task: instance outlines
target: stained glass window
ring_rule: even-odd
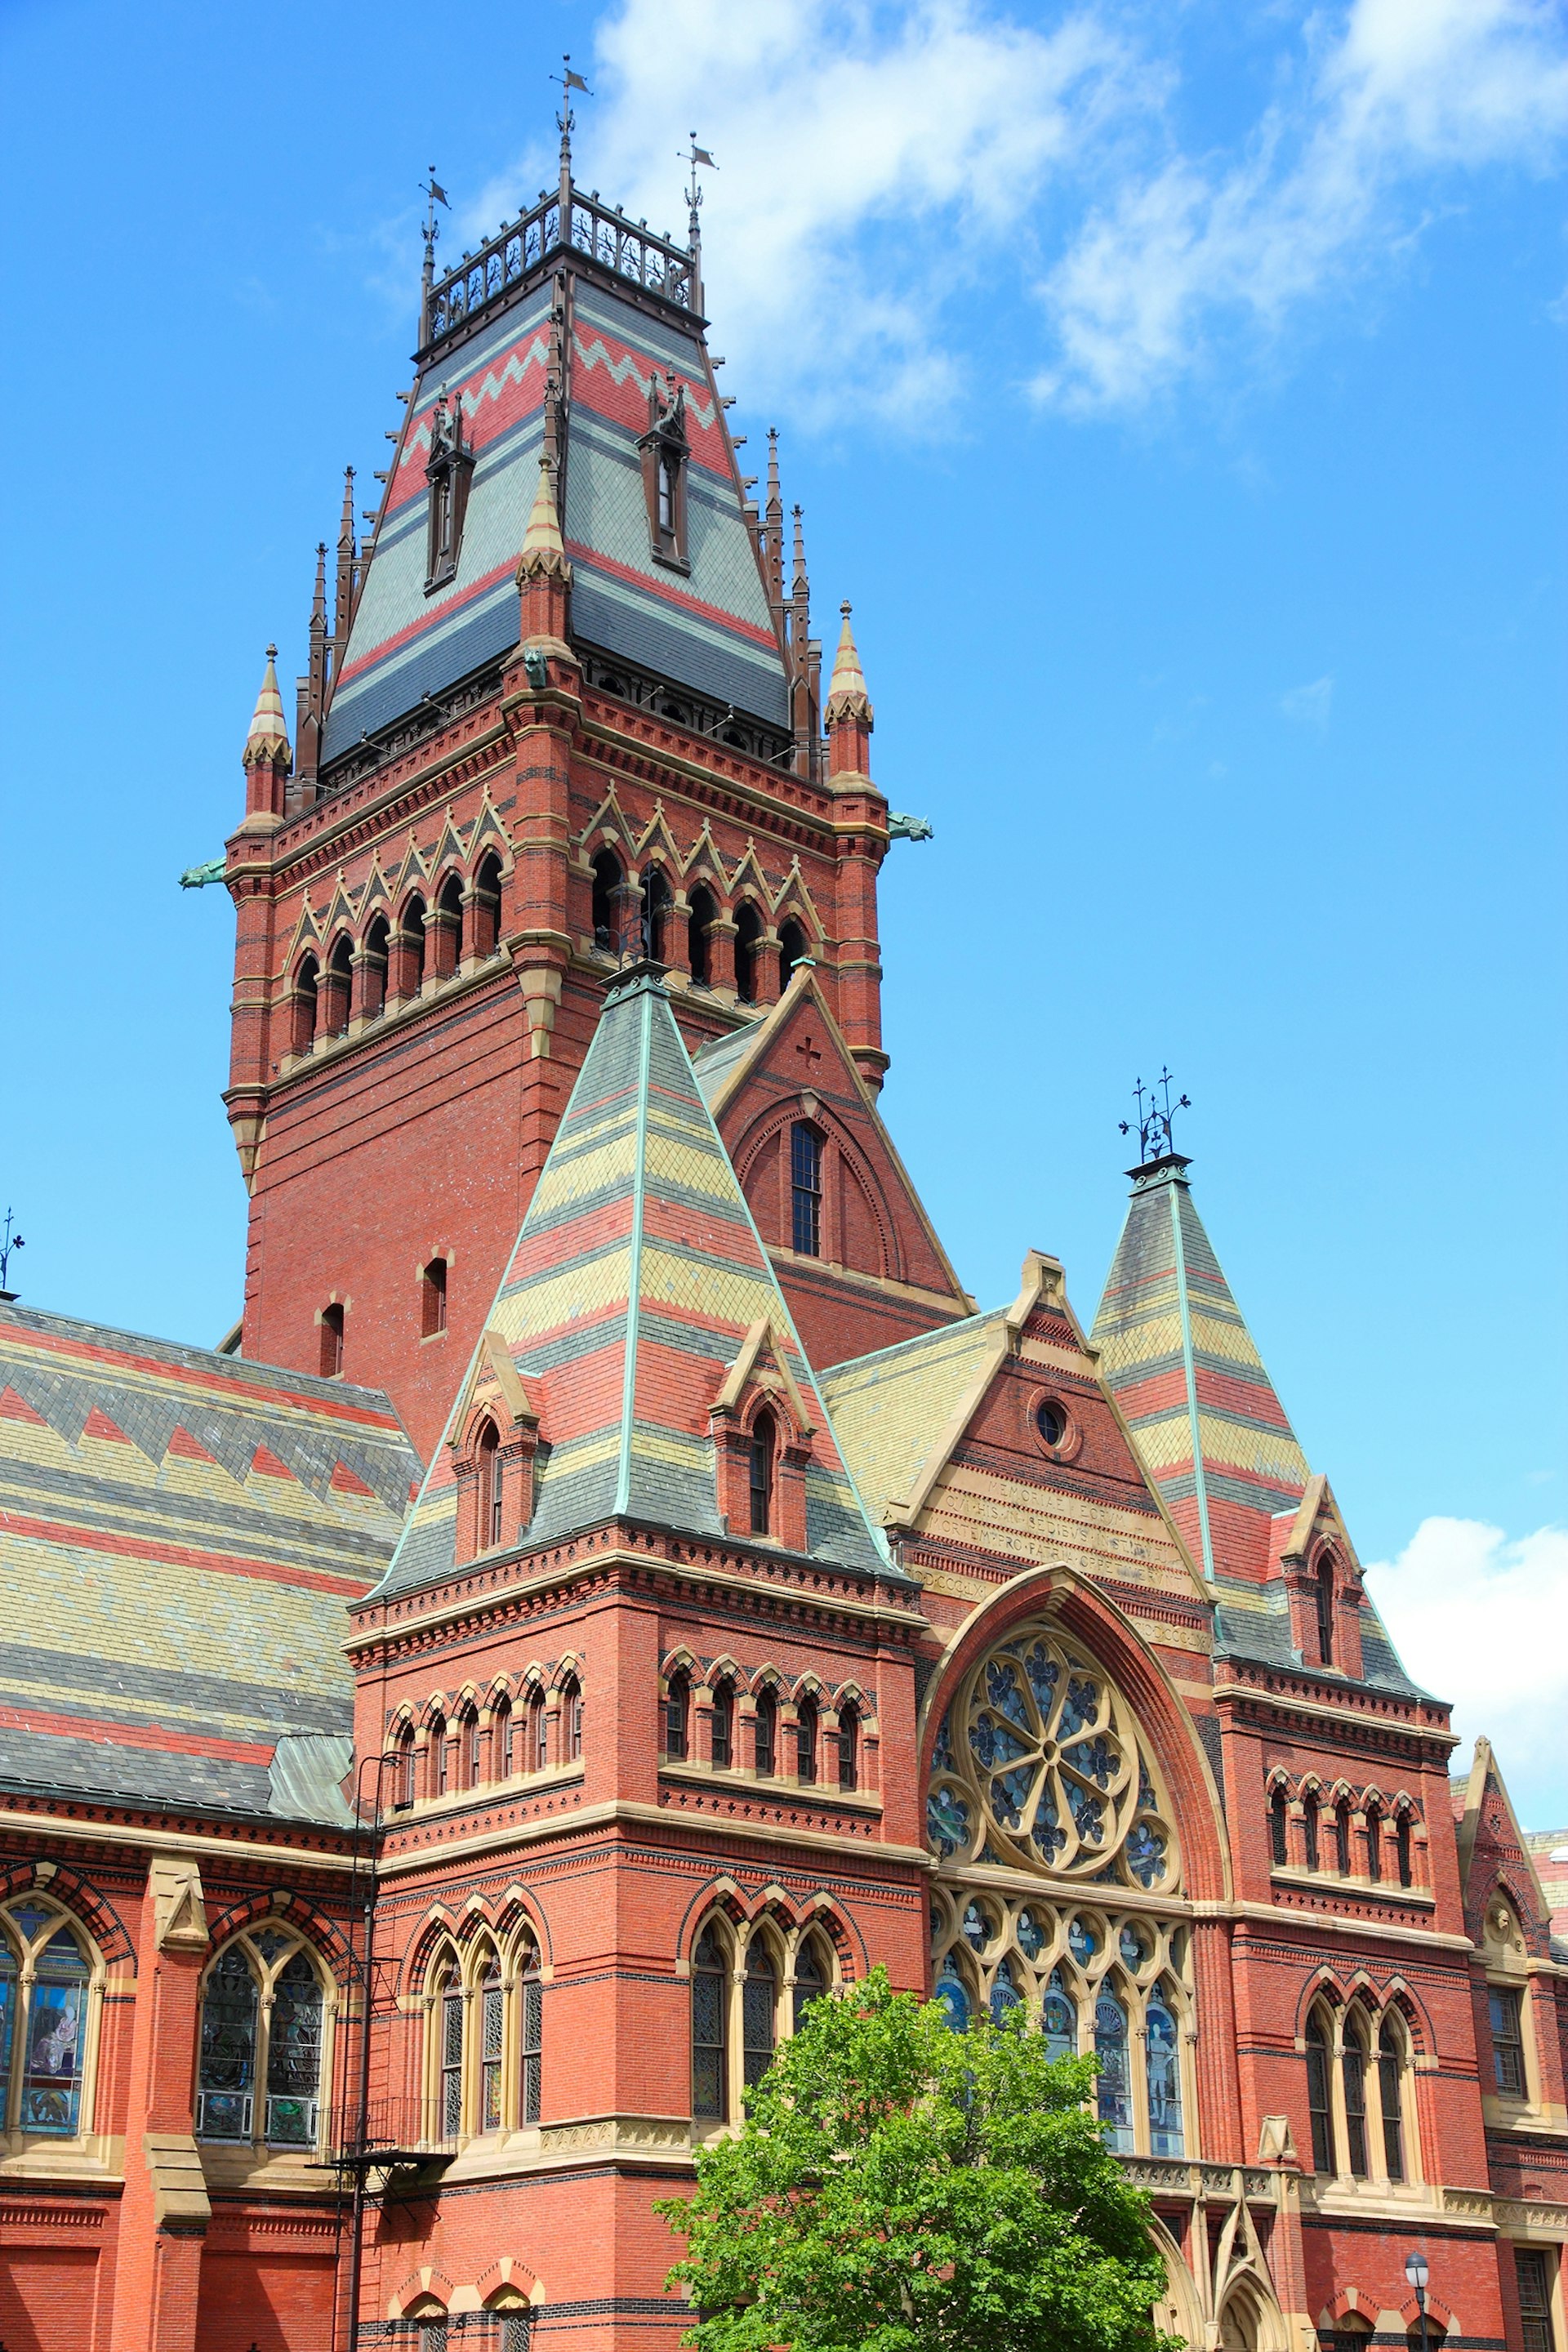
[[[17,1999],[17,1975],[15,1957],[8,1943],[0,1937],[0,2106],[4,2103],[10,2078],[10,2063],[15,2036]],[[0,2124],[4,2123],[4,2114],[0,2111]]]
[[[972,2017],[972,2002],[955,1958],[949,1953],[936,1982],[935,1998],[947,2011],[947,2022],[953,2031],[962,2032],[968,2030]]]
[[[692,1977],[692,2114],[697,2119],[724,2119],[728,2113],[728,2036],[729,1970],[726,1954],[712,1928],[706,1929],[696,1949]]]
[[[754,1944],[749,1953],[742,1991],[743,2080],[749,2088],[761,2081],[773,2056],[776,2005],[776,1979],[772,1959],[763,1947]]]
[[[1099,2064],[1097,2088],[1099,2117],[1109,2145],[1116,2153],[1131,2153],[1133,2148],[1133,2116],[1128,2051],[1128,2013],[1113,1992],[1102,1986],[1094,2006],[1094,2047]]]
[[[1168,2001],[1165,1988],[1160,1987],[1151,1995],[1145,2010],[1146,2071],[1151,2153],[1157,2157],[1180,2157],[1184,2153],[1177,2020]]]
[[[306,1952],[297,1948],[276,1978],[268,2025],[267,2138],[271,2145],[313,2147],[317,2137],[317,2105],[320,2079],[323,2003],[321,1982]]]
[[[793,2015],[795,2028],[798,2029],[811,2003],[826,1992],[828,1980],[815,1941],[808,1939],[800,1946],[795,1958]]]
[[[1010,2011],[1022,2004],[1022,1996],[1016,1982],[1011,1963],[1004,1958],[998,1964],[993,1980],[990,2000],[991,2015],[994,2022],[1000,2024]]]
[[[247,2142],[251,2137],[258,2013],[258,1983],[242,1947],[232,1944],[221,1956],[207,1981],[203,2002],[197,2121],[198,2133],[208,2139]]]
[[[1054,2061],[1078,2055],[1078,2032],[1076,2010],[1066,1990],[1060,1968],[1053,1970],[1047,1981],[1041,2006],[1041,2028],[1049,2058]]]

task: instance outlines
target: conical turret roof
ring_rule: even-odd
[[[1310,1477],[1309,1466],[1193,1202],[1184,1158],[1169,1154],[1132,1172],[1133,1194],[1090,1337],[1143,1462],[1205,1575],[1262,1579],[1270,1566],[1272,1521],[1299,1505]]]
[[[826,724],[844,718],[859,719],[869,728],[873,719],[873,711],[851,625],[851,606],[847,600],[841,606],[842,624],[824,717]]]
[[[758,1323],[768,1325],[775,1358],[799,1391],[815,1425],[806,1479],[806,1545],[811,1556],[874,1576],[899,1577],[841,1460],[825,1406],[655,970],[642,965],[613,986],[534,1192],[479,1347],[503,1347],[540,1424],[533,1513],[523,1540],[529,1550],[618,1517],[712,1538],[722,1537],[710,1419],[726,1375]],[[437,1454],[381,1591],[431,1583],[454,1567],[458,1493],[448,1442]],[[455,1402],[447,1438],[457,1433],[474,1371]]]
[[[277,646],[269,646],[267,650],[267,664],[243,754],[245,765],[268,764],[291,756],[276,670]]]

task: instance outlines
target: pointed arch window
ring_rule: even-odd
[[[1367,1849],[1367,1874],[1370,1881],[1380,1882],[1383,1875],[1382,1831],[1383,1825],[1380,1809],[1374,1804],[1369,1804],[1364,1814]]]
[[[515,1769],[515,1718],[510,1697],[504,1692],[496,1699],[492,1711],[492,1770],[503,1779],[510,1777]]]
[[[754,905],[747,899],[737,909],[734,950],[735,984],[737,996],[742,1003],[755,1003],[758,992],[758,959],[763,929],[761,919]]]
[[[458,567],[469,486],[475,463],[474,453],[465,445],[463,408],[460,393],[448,404],[445,391],[438,397],[428,421],[430,452],[426,470],[428,488],[426,594],[454,580]]]
[[[497,952],[500,938],[502,866],[499,855],[491,851],[480,861],[474,881],[470,921],[472,953],[479,960],[487,959]]]
[[[411,1808],[416,1799],[417,1751],[414,1727],[409,1723],[399,1737],[396,1750],[395,1789],[395,1804],[401,1809]]]
[[[1364,2180],[1369,2173],[1366,2092],[1367,2050],[1359,2021],[1347,2017],[1343,2031],[1342,2077],[1346,2129],[1348,2169],[1352,2178]]]
[[[624,888],[624,872],[613,851],[605,846],[595,856],[592,868],[592,898],[591,915],[595,947],[602,952],[616,954],[619,949],[619,918]]]
[[[423,1268],[420,1284],[421,1337],[431,1338],[445,1333],[447,1328],[448,1286],[448,1265],[445,1256],[435,1256]]]
[[[334,942],[320,990],[319,1005],[322,1033],[329,1037],[340,1035],[346,1032],[349,1024],[353,979],[353,943],[345,933]]]
[[[503,1539],[504,1479],[500,1454],[499,1433],[493,1423],[486,1419],[478,1434],[474,1447],[477,1474],[477,1536],[479,1549],[499,1549]]]
[[[754,1535],[770,1533],[774,1476],[774,1459],[777,1440],[776,1424],[772,1414],[764,1409],[757,1413],[750,1433],[749,1481],[751,1529]]]
[[[1315,1790],[1308,1790],[1302,1797],[1303,1827],[1306,1865],[1309,1872],[1317,1873],[1321,1865],[1320,1844],[1320,1800]]]
[[[563,1685],[561,1703],[563,1740],[563,1761],[576,1761],[581,1759],[584,1750],[584,1701],[580,1684],[573,1677]]]
[[[1335,1568],[1332,1553],[1323,1553],[1317,1565],[1314,1590],[1319,1662],[1324,1665],[1331,1665],[1334,1658],[1334,1612]]]
[[[297,968],[292,993],[292,1049],[297,1055],[310,1052],[315,1040],[318,1016],[319,965],[314,955],[306,955]]]
[[[362,1002],[363,1015],[368,1020],[378,1019],[384,1011],[387,994],[390,951],[390,927],[384,915],[377,914],[367,927],[364,941],[362,972]]]
[[[639,443],[652,553],[657,561],[685,569],[688,563],[688,475],[689,449],[685,419],[685,386],[668,370],[662,383],[656,373],[648,377],[648,425]]]
[[[1077,2007],[1068,1995],[1060,1966],[1051,1971],[1043,1994],[1041,2008],[1041,2028],[1048,2055],[1053,2061],[1076,2056],[1078,2053]]]
[[[1403,1887],[1409,1887],[1413,1885],[1412,1824],[1409,1811],[1402,1807],[1394,1817],[1394,1855],[1397,1882]]]
[[[297,1936],[269,1924],[247,1930],[221,1952],[203,1985],[195,2122],[197,2137],[210,2142],[312,2149],[318,2144],[326,2017],[325,1988],[316,1959]]]
[[[670,887],[662,866],[655,862],[645,870],[642,887],[642,953],[648,961],[660,965],[667,963],[672,902]]]
[[[665,1752],[669,1760],[685,1760],[689,1754],[690,1685],[689,1675],[679,1669],[668,1681],[665,1710]]]
[[[794,2027],[797,2032],[811,2004],[826,1993],[831,1981],[830,1971],[825,1967],[816,1937],[808,1937],[802,1941],[795,1957],[793,2009]]]
[[[773,1777],[776,1771],[778,1715],[776,1696],[772,1685],[765,1685],[758,1696],[755,1719],[755,1754],[757,1773],[762,1777]]]
[[[529,1740],[526,1769],[544,1771],[549,1762],[549,1719],[546,1701],[542,1690],[536,1688],[530,1698],[528,1715]]]
[[[796,1254],[816,1256],[821,1255],[822,1139],[819,1131],[806,1120],[795,1120],[791,1129],[792,1245]]]
[[[1156,2157],[1178,2158],[1184,2154],[1177,2015],[1167,1987],[1157,1986],[1145,2005],[1146,2055],[1145,2060],[1151,2153]]]
[[[438,2073],[438,2130],[442,2139],[456,2139],[463,2126],[464,1993],[453,1962],[438,1986],[437,2011],[439,2037]]]
[[[840,1709],[837,1737],[837,1775],[840,1790],[853,1792],[858,1787],[859,1727],[858,1711],[852,1700]]]
[[[541,2114],[542,2030],[542,1988],[538,1948],[530,1940],[523,1951],[521,1979],[520,2053],[520,2121],[525,2124],[538,2123]]]
[[[729,1681],[721,1681],[713,1693],[711,1728],[711,1762],[716,1769],[730,1769],[733,1758],[734,1693]]]
[[[691,2050],[692,2063],[692,2115],[699,2120],[726,2120],[729,2113],[728,2068],[728,2021],[730,1974],[727,1953],[714,1927],[710,1925],[700,1938],[694,1957],[692,1980]]]
[[[499,1956],[492,1954],[479,1986],[480,2074],[480,2129],[487,2132],[500,2129],[503,2119],[503,2077],[505,1998]]]
[[[1335,1867],[1339,1876],[1351,1875],[1351,1810],[1348,1799],[1342,1798],[1335,1804],[1333,1821]]]
[[[1270,1852],[1272,1863],[1277,1866],[1284,1867],[1288,1859],[1288,1802],[1284,1788],[1277,1786],[1270,1796],[1269,1815]]]
[[[426,924],[432,940],[435,976],[438,979],[448,979],[457,969],[460,957],[463,914],[463,887],[460,875],[450,872],[443,882]]]
[[[817,1778],[818,1709],[815,1699],[807,1695],[799,1704],[796,1728],[797,1778],[802,1784],[814,1784]]]
[[[709,986],[711,982],[711,927],[717,917],[717,906],[710,891],[705,887],[700,886],[689,895],[689,967],[693,983]]]
[[[1308,2021],[1305,2032],[1307,2088],[1314,2171],[1324,2176],[1334,2172],[1332,2118],[1331,2093],[1331,2061],[1329,2038],[1321,2015],[1314,2010]]]
[[[804,929],[797,920],[791,919],[783,925],[780,931],[780,962],[782,985],[787,986],[795,968],[809,958],[809,948]]]
[[[1127,2011],[1115,1992],[1103,1984],[1094,2004],[1094,2047],[1100,2069],[1097,2080],[1098,2114],[1107,2142],[1116,2153],[1131,2153],[1134,2145],[1131,2072],[1129,2063]]]
[[[749,1950],[742,1989],[742,2074],[746,2087],[752,2087],[762,2080],[773,2060],[775,2042],[777,1999],[777,1977],[772,1958],[763,1942],[753,1941]]]
[[[343,1369],[345,1322],[345,1310],[342,1303],[333,1302],[321,1310],[320,1320],[320,1371],[322,1378],[341,1378]]]
[[[1392,2021],[1385,2016],[1378,2031],[1377,2064],[1384,2171],[1389,2181],[1401,2182],[1405,2179],[1403,2094],[1404,2053]]]

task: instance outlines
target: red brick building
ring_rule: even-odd
[[[8,2352],[341,2352],[349,2346],[668,2352],[683,2327],[655,2200],[676,2189],[811,1999],[880,1963],[964,2019],[1020,2005],[1056,2048],[1096,2051],[1103,2125],[1154,2204],[1173,2327],[1205,2352],[1345,2352],[1420,2340],[1405,2256],[1429,2260],[1428,2340],[1463,2352],[1566,2352],[1568,1960],[1542,1884],[1565,1840],[1522,1835],[1487,1746],[1454,1784],[1447,1707],[1410,1683],[1378,1620],[1330,1486],[1305,1461],[1210,1245],[1167,1125],[1146,1135],[1118,1255],[1087,1333],[1053,1258],[1029,1250],[1014,1302],[984,1313],[963,1291],[881,1121],[878,869],[900,833],[870,772],[871,708],[847,615],[824,692],[797,515],[788,545],[775,451],[753,504],[704,338],[700,241],[675,247],[574,188],[564,148],[560,185],[443,279],[427,266],[416,371],[367,543],[347,497],[329,619],[323,551],[292,745],[270,660],[246,749],[247,805],[224,869],[238,913],[229,1110],[251,1194],[244,1319],[231,1352],[205,1353],[0,1306],[5,1558],[14,1598],[0,1691],[0,2341]]]

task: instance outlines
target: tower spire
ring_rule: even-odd
[[[318,542],[312,602],[309,628],[308,672],[298,682],[296,736],[298,748],[296,793],[300,793],[307,785],[313,786],[319,769],[322,722],[324,719],[327,675],[327,626],[325,579],[326,542]]]
[[[782,542],[784,515],[778,458],[778,428],[768,428],[767,494],[764,517],[767,591],[776,629],[782,644],[784,636],[784,604]]]
[[[794,544],[794,575],[792,583],[790,635],[793,678],[792,697],[795,772],[808,777],[814,771],[816,748],[816,666],[810,633],[809,588],[804,538],[803,509],[798,502],[793,508]]]
[[[353,613],[357,551],[354,527],[353,502],[354,468],[345,467],[343,499],[337,546],[331,639],[331,686],[335,686],[345,655]]]
[[[291,757],[276,669],[277,646],[267,647],[266,667],[241,759],[247,782],[246,822],[276,824],[285,816],[285,794]]]

